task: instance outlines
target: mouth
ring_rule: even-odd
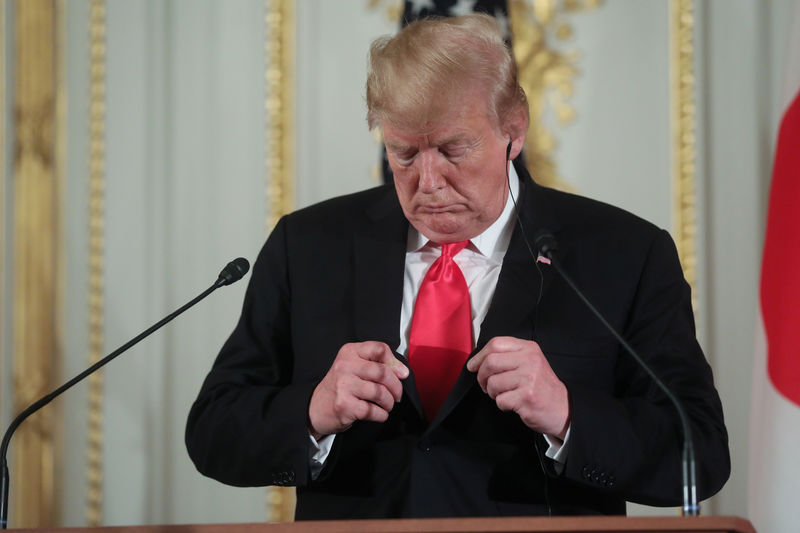
[[[431,214],[446,213],[458,212],[463,210],[463,206],[450,204],[434,204],[432,205],[426,205],[418,207],[421,213]]]

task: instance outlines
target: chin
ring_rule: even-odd
[[[448,236],[461,233],[463,229],[463,225],[453,220],[427,220],[423,219],[416,225],[425,235],[438,236]]]
[[[430,237],[433,241],[441,244],[461,241],[470,239],[471,235],[461,226],[453,227],[431,226],[424,226],[423,234]]]
[[[470,233],[473,225],[471,217],[459,216],[462,214],[450,214],[445,214],[430,216],[419,216],[409,220],[413,226],[425,236],[437,243],[447,243],[468,240],[481,232],[479,231],[475,232],[474,234]]]

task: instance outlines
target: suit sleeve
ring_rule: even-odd
[[[649,505],[680,505],[682,501],[682,432],[678,416],[672,404],[650,378],[626,352],[620,351],[615,370],[614,395],[587,387],[574,386],[569,389],[572,416],[569,449],[563,476],[581,485],[621,494],[626,500]],[[660,376],[686,409],[693,436],[696,457],[698,497],[704,499],[716,493],[728,478],[730,471],[728,440],[720,401],[714,385],[711,370],[696,340],[690,289],[683,276],[675,247],[668,233],[661,231],[653,240],[644,262],[635,296],[623,334],[656,374]]]
[[[291,298],[287,263],[286,218],[278,223],[256,261],[245,298],[241,317],[235,329],[223,347],[204,383],[188,417],[185,439],[189,455],[201,473],[224,483],[237,486],[288,485],[305,485],[309,476],[309,436],[307,428],[307,410],[315,383],[292,384],[293,353],[289,307]]]

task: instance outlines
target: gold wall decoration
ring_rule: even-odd
[[[399,24],[401,18],[403,14],[404,4],[403,0],[367,0],[367,6],[369,10],[379,9],[383,9],[387,20]]]
[[[673,211],[673,233],[686,280],[692,288],[692,304],[697,314],[697,292],[695,288],[697,273],[696,240],[697,230],[695,172],[696,168],[696,144],[695,121],[696,109],[694,93],[694,46],[693,41],[694,17],[692,0],[671,0],[669,14],[670,80],[670,104]]]
[[[91,0],[89,27],[89,152],[89,308],[89,363],[94,364],[104,356],[104,230],[105,156],[105,90],[106,68],[106,0]],[[89,375],[88,431],[87,444],[87,497],[85,514],[87,525],[94,527],[102,523],[103,459],[103,374],[101,370]]]
[[[13,166],[13,411],[17,412],[55,388],[61,353],[60,272],[63,266],[61,251],[61,205],[63,168],[59,150],[60,121],[63,117],[63,77],[58,44],[61,15],[56,0],[18,0],[14,5],[15,48],[13,121],[14,141]],[[51,406],[30,418],[18,429],[13,446],[10,515],[13,525],[21,527],[40,527],[54,525],[57,518],[57,506],[54,499],[56,446],[54,441],[56,417]]]
[[[5,89],[6,79],[5,45],[8,34],[6,27],[5,8],[0,10],[0,118],[0,157],[0,294],[7,294],[5,260],[7,255],[5,235],[6,219],[5,201],[6,197],[6,168],[5,145],[7,106]],[[0,296],[0,405],[5,404],[6,394],[3,390],[8,390],[6,379],[7,372],[5,354],[5,329],[6,301]],[[4,421],[4,410],[0,408],[0,420]]]
[[[602,4],[604,0],[508,0],[510,25],[513,37],[513,49],[518,68],[520,83],[528,96],[531,119],[525,146],[526,163],[534,179],[540,184],[565,190],[574,190],[571,186],[560,179],[552,155],[558,143],[546,123],[546,117],[552,112],[557,123],[564,126],[575,119],[575,111],[569,101],[574,91],[574,80],[579,72],[576,65],[580,55],[574,51],[561,51],[557,43],[571,38],[574,34],[567,17],[577,13],[594,9]]]
[[[267,230],[270,231],[281,217],[293,210],[295,144],[294,111],[295,20],[294,0],[265,0],[265,97],[266,145],[265,159],[267,202]],[[269,487],[267,491],[267,512],[269,521],[285,522],[293,520],[296,498],[294,488]]]
[[[268,231],[273,227],[279,218],[292,210],[294,201],[294,88],[295,36],[294,4],[293,0],[265,0],[265,107],[266,129],[266,167],[268,214]]]

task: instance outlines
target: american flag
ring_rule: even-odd
[[[507,0],[405,0],[404,9],[401,25],[404,26],[417,19],[432,16],[441,16],[445,17],[466,15],[471,13],[480,12],[488,14],[497,18],[507,37],[510,42],[510,33],[508,29],[508,11]]]

